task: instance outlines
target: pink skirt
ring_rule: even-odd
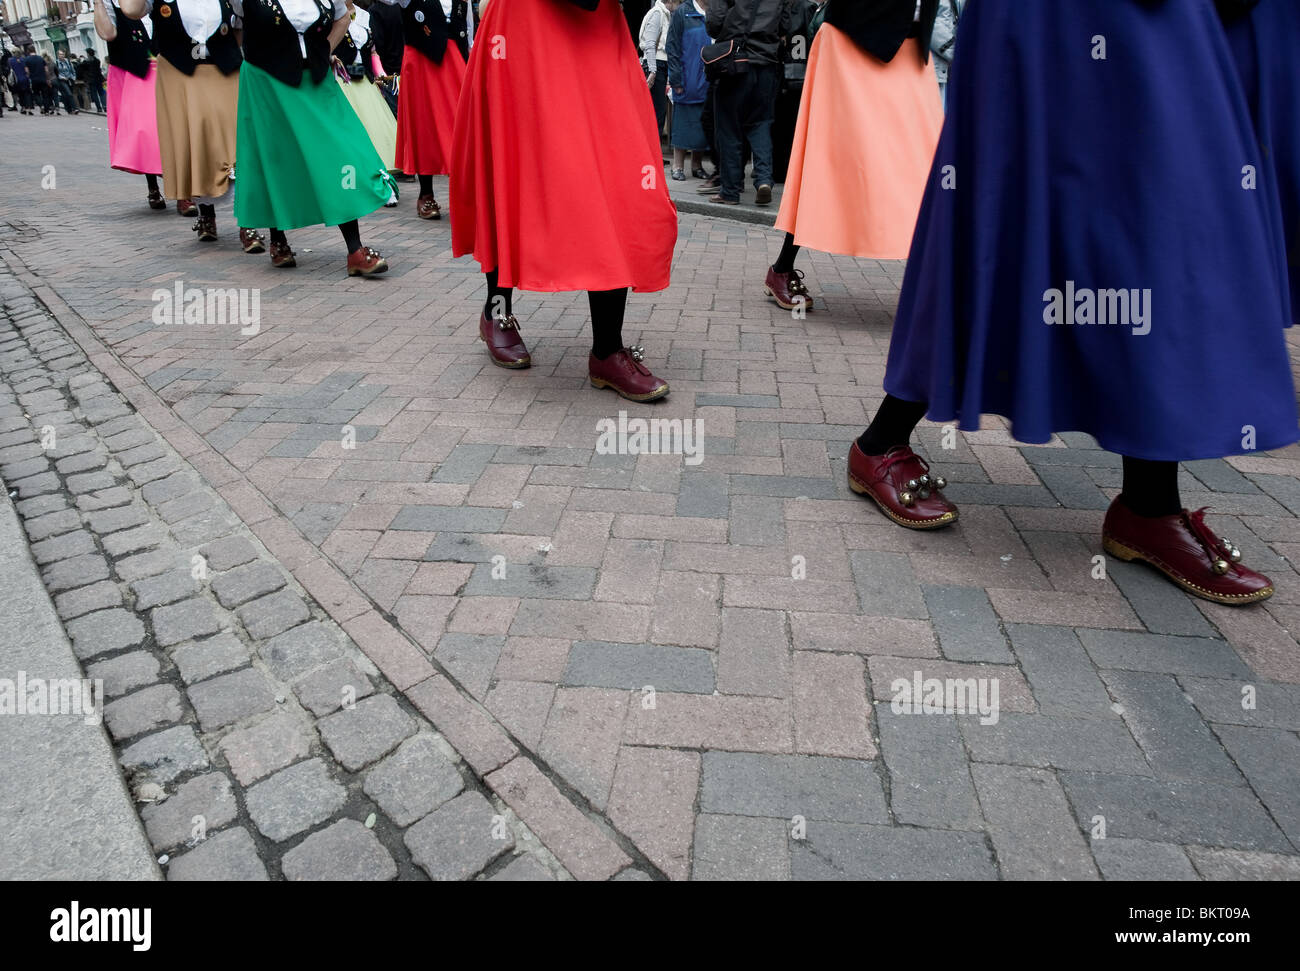
[[[916,40],[908,40],[887,65],[864,52],[831,24],[820,27],[811,48],[789,167],[776,228],[794,235],[796,244],[825,252],[875,259],[906,259],[944,119],[934,66],[922,62]]]
[[[156,62],[151,59],[147,76],[141,79],[117,66],[110,65],[107,78],[107,126],[109,135],[110,163],[112,168],[138,174],[160,174],[162,170],[156,117],[155,84],[157,71]]]

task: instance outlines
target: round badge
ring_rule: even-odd
[[[425,17],[423,11],[416,11],[414,15],[414,19],[419,23],[423,23]]]
[[[220,31],[221,34],[224,35],[228,34],[229,30],[229,26],[223,23],[221,26]]]
[[[164,18],[171,17],[172,9],[168,4],[163,4],[159,9],[160,16]]]

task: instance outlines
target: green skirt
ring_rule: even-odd
[[[266,227],[287,230],[316,225],[341,225],[381,208],[396,188],[359,118],[338,85],[329,75],[316,85],[306,70],[300,87],[291,87],[245,61],[240,70],[237,136],[237,177],[234,205],[237,224],[244,227]]]

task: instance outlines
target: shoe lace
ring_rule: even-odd
[[[636,370],[645,375],[650,375],[651,372],[642,364],[645,354],[644,346],[638,343],[625,348],[626,355],[632,365]]]
[[[1204,514],[1209,507],[1203,507],[1191,512],[1184,512],[1184,518],[1190,531],[1202,546],[1212,564],[1224,564],[1222,571],[1215,569],[1216,573],[1227,573],[1229,569],[1236,571],[1234,564],[1240,560],[1241,556],[1240,550],[1228,539],[1217,536],[1204,520]]]
[[[497,327],[502,330],[507,330],[520,331],[520,326],[518,319],[512,314],[493,318]]]
[[[947,486],[947,481],[940,475],[931,475],[931,468],[928,462],[913,451],[908,446],[894,448],[887,452],[879,470],[880,479],[891,478],[890,472],[893,468],[905,462],[915,462],[920,472],[910,476],[901,486],[907,491],[919,493],[920,498],[927,499],[932,492],[937,493]]]
[[[803,271],[796,269],[792,269],[789,275],[788,287],[789,293],[800,295],[807,296],[809,292],[803,282],[804,275]]]

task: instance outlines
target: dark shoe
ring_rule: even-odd
[[[739,199],[732,200],[727,199],[720,195],[712,195],[708,201],[712,203],[730,205],[739,205]]]
[[[675,181],[686,181],[686,176],[683,169],[671,169],[670,172],[671,179]]]
[[[710,178],[703,168],[693,168],[691,172],[692,177],[698,180],[705,180]]]
[[[166,203],[160,191],[156,190],[149,190],[147,198],[149,207],[154,210],[164,210],[167,208]]]
[[[592,386],[599,388],[611,388],[626,399],[641,402],[656,400],[667,395],[670,389],[668,383],[654,376],[641,362],[644,356],[644,349],[639,344],[621,349],[603,361],[589,354],[589,376]]]
[[[929,465],[907,446],[897,447],[880,456],[869,456],[863,453],[855,440],[851,447],[848,460],[848,485],[853,492],[868,496],[875,501],[885,515],[898,524],[913,529],[934,529],[951,525],[958,520],[958,509],[943,497],[942,490],[947,484],[942,476],[930,475]]]
[[[770,266],[766,276],[764,291],[767,295],[772,296],[777,304],[784,309],[791,310],[801,307],[805,310],[812,310],[814,301],[802,281],[804,274],[796,269],[786,273],[780,273]]]
[[[367,246],[363,246],[348,256],[347,265],[348,276],[360,276],[367,277],[384,273],[389,269],[388,264],[377,250]]]
[[[256,229],[244,228],[240,228],[240,242],[244,252],[247,254],[259,254],[265,251],[265,237],[258,233]]]
[[[772,200],[772,185],[764,184],[757,187],[756,192],[756,204],[762,206],[770,204]]]
[[[291,268],[296,266],[296,256],[287,242],[277,242],[273,240],[270,244],[270,258],[274,268]]]
[[[190,217],[195,216],[199,213],[197,206],[192,199],[184,198],[176,200],[176,207],[178,214],[184,217]]]
[[[514,315],[489,319],[485,311],[480,318],[480,339],[484,341],[494,364],[504,368],[517,369],[531,367],[531,357],[525,344],[519,334],[519,323]]]
[[[1122,561],[1142,561],[1154,567],[1192,595],[1221,604],[1242,605],[1264,600],[1272,596],[1275,590],[1269,578],[1242,565],[1240,551],[1229,541],[1218,537],[1204,522],[1204,509],[1152,518],[1137,516],[1117,497],[1109,507],[1103,525],[1103,549]]]
[[[696,190],[698,194],[706,195],[716,193],[721,183],[720,178],[715,175],[705,180],[700,187]]]
[[[213,242],[218,240],[215,221],[215,216],[206,216],[200,215],[193,226],[193,230],[198,233],[198,240],[201,242]]]
[[[432,220],[437,220],[441,218],[441,210],[433,195],[421,195],[417,201],[417,214],[421,219]]]

